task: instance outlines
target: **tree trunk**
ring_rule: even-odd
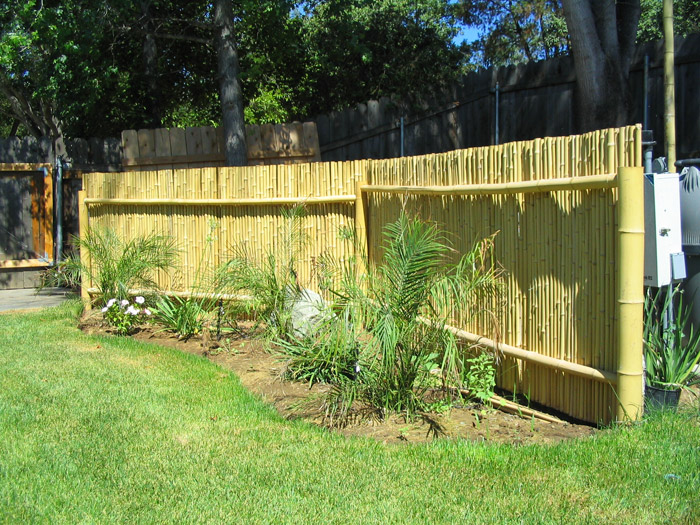
[[[153,29],[150,8],[151,1],[143,1],[140,3],[142,18],[142,26],[144,37],[142,48],[142,55],[144,71],[144,75],[146,83],[146,108],[150,117],[146,120],[146,126],[152,128],[159,128],[162,124],[161,97],[158,80],[157,47]]]
[[[569,32],[576,74],[576,99],[577,127],[580,132],[629,124],[629,115],[630,105],[628,83],[630,66],[641,8],[638,0],[631,0],[623,5],[616,5],[615,0],[562,0],[564,14]]]
[[[221,102],[226,164],[230,166],[241,166],[247,164],[247,151],[245,139],[245,130],[241,87],[239,81],[239,67],[233,23],[233,12],[231,0],[214,0],[214,21],[218,61],[219,93]]]

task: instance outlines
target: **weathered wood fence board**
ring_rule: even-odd
[[[617,249],[618,168],[641,165],[641,134],[639,126],[595,132],[580,136],[551,138],[402,159],[220,168],[181,169],[86,175],[86,212],[91,226],[109,226],[126,235],[162,231],[174,236],[181,242],[183,271],[161,286],[178,291],[188,291],[195,283],[197,273],[224,262],[230,247],[244,245],[259,258],[279,244],[283,229],[281,208],[306,198],[308,214],[303,225],[308,237],[299,261],[300,282],[315,287],[313,268],[318,255],[327,252],[342,260],[353,256],[353,246],[337,237],[339,226],[355,227],[366,235],[370,259],[376,262],[382,257],[382,228],[405,208],[446,228],[457,255],[469,249],[476,240],[494,237],[496,259],[506,271],[503,298],[474,306],[474,312],[455,312],[455,326],[520,349],[504,355],[499,371],[499,385],[578,418],[594,422],[614,419],[616,400],[612,386],[601,379],[618,373],[616,318]],[[591,371],[591,377],[554,368],[523,356],[540,355],[545,361],[573,363]],[[360,210],[355,202],[367,202]],[[366,224],[356,224],[356,216]]]
[[[122,134],[123,167],[128,170],[146,169],[215,167],[224,165],[223,130],[219,127],[194,127],[183,129],[174,128],[170,129],[126,130]],[[246,126],[246,137],[249,165],[261,165],[320,162],[320,150],[315,122],[298,123],[289,124]]]

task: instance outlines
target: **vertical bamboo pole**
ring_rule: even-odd
[[[367,174],[364,171],[357,180],[355,184],[356,199],[355,206],[355,229],[357,240],[357,248],[360,253],[355,253],[357,264],[359,265],[360,275],[365,275],[368,269],[364,267],[364,261],[365,257],[369,257],[368,235],[369,231],[368,226],[368,198],[367,194],[363,192],[362,187],[367,184],[366,178]]]
[[[87,190],[82,190],[78,192],[79,208],[79,236],[84,240],[89,227],[89,217],[87,205],[85,201],[87,194]],[[86,309],[90,309],[91,304],[89,298],[88,289],[92,284],[86,275],[83,275],[81,281],[81,298],[86,305]],[[83,267],[89,267],[90,263],[86,249],[82,249],[80,252],[80,256]]]
[[[665,94],[664,98],[665,104],[665,141],[669,172],[675,173],[676,149],[675,110],[675,86],[674,63],[674,44],[673,21],[673,0],[663,0],[663,23],[664,45],[664,80]]]
[[[638,204],[643,201],[643,168],[619,168],[618,173],[619,186],[618,217],[617,298],[618,364],[617,377],[618,396],[617,421],[638,420],[642,414],[643,396],[642,336],[643,330],[643,258],[638,255],[644,251],[644,222],[643,209]]]

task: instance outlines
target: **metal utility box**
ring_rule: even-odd
[[[682,248],[679,175],[675,173],[645,174],[645,194],[644,198],[645,214],[645,258],[644,285],[656,287],[666,286],[675,280],[684,279],[686,275],[685,264]]]

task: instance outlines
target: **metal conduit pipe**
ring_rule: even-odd
[[[62,259],[63,245],[63,160],[61,156],[57,156],[56,161],[55,189],[54,193],[55,197],[54,215],[55,233],[55,255],[54,260],[56,265],[60,263]]]

